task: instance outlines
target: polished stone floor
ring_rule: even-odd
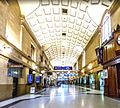
[[[61,87],[57,88],[50,88],[46,89],[46,91],[39,93],[34,96],[34,98],[24,100],[18,101],[20,102],[15,102],[4,107],[5,108],[120,108],[120,101],[109,98],[102,95],[104,93],[95,90],[87,89],[83,87],[71,85],[62,85]]]

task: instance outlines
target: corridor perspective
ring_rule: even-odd
[[[120,108],[120,0],[0,0],[0,108]]]
[[[28,99],[22,101],[22,100],[18,102],[13,102],[13,103],[3,107],[4,108],[120,108],[120,101],[114,100],[110,98],[106,97],[103,96],[100,92],[95,90],[87,89],[83,87],[71,85],[61,85],[61,87],[57,88],[47,88],[46,91],[45,91],[40,94],[36,94],[36,98]]]

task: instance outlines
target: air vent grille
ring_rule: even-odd
[[[62,33],[62,35],[66,36],[66,33]]]
[[[67,15],[68,13],[68,9],[62,9],[62,14]]]

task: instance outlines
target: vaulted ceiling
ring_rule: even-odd
[[[25,18],[29,26],[38,40],[40,44],[43,48],[45,53],[53,66],[64,66],[62,65],[72,66],[75,64],[81,53],[84,49],[88,43],[95,32],[101,20],[103,14],[107,8],[109,8],[112,3],[112,0],[18,0],[20,5],[21,11]]]

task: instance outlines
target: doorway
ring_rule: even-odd
[[[91,89],[95,89],[95,81],[94,74],[90,74],[89,79],[89,84]]]
[[[13,99],[15,97],[17,97],[18,87],[18,78],[14,77],[13,78],[13,90],[12,95]]]
[[[100,77],[99,76],[100,87],[100,91],[103,91],[104,94],[104,84],[105,86],[104,82],[105,84],[104,79],[104,72],[102,70],[100,73],[99,71]]]
[[[117,67],[117,78],[118,90],[118,96],[120,99],[120,63],[116,65]]]
[[[118,88],[117,85],[117,70],[115,65],[113,66],[109,66],[107,70],[108,72],[108,78],[105,79],[105,87],[104,92],[106,96],[113,97],[118,97],[117,88]]]

